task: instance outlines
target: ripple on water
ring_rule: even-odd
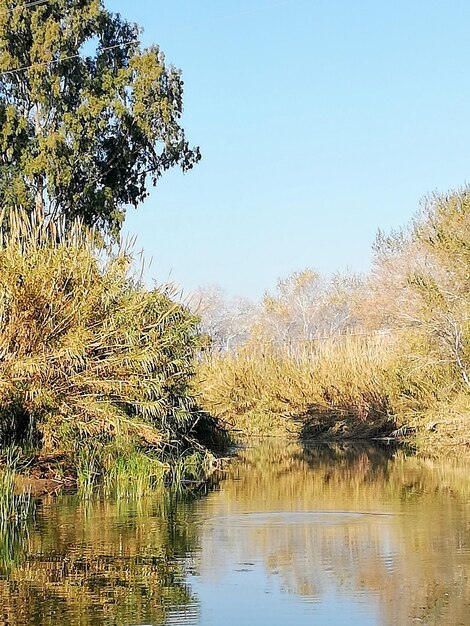
[[[222,515],[215,517],[206,520],[206,525],[224,525],[229,524],[232,528],[241,527],[276,527],[328,525],[338,525],[369,520],[377,520],[377,518],[389,519],[394,513],[382,512],[331,511],[270,511],[268,512],[245,512],[240,514]]]

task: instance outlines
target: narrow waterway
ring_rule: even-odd
[[[354,625],[361,626],[422,624],[449,626],[470,625],[470,463],[452,459],[428,460],[389,448],[287,444],[270,441],[239,451],[238,459],[207,489],[196,494],[161,492],[137,501],[131,499],[84,501],[73,495],[46,498],[38,504],[37,521],[26,536],[4,536],[0,545],[0,623],[7,625],[117,625],[259,626]]]

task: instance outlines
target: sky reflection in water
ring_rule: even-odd
[[[470,547],[470,491],[468,462],[422,460],[397,450],[349,446],[305,446],[265,442],[240,452],[240,457],[205,497],[183,497],[164,492],[138,502],[109,500],[84,503],[71,495],[42,502],[37,527],[5,554],[0,587],[0,623],[9,625],[96,624],[135,625],[139,624],[220,626],[241,625],[381,625],[412,624],[447,625],[470,624]]]

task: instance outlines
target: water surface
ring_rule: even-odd
[[[238,459],[206,492],[180,494],[162,491],[139,501],[124,498],[84,502],[72,494],[42,500],[38,506],[37,522],[27,535],[15,539],[5,538],[0,548],[0,623],[7,625],[164,625],[215,626],[354,625],[361,626],[421,624],[450,626],[470,624],[470,486],[468,461],[421,459],[394,449],[350,446],[307,446],[266,442],[240,451]]]

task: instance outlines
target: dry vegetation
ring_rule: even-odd
[[[0,237],[0,433],[3,445],[18,443],[42,454],[63,455],[69,466],[58,470],[74,473],[86,485],[105,475],[131,476],[144,472],[147,477],[160,478],[175,461],[198,452],[203,459],[207,451],[198,442],[193,429],[198,418],[188,384],[194,370],[194,357],[198,349],[197,320],[186,307],[175,301],[168,289],[146,290],[132,272],[132,253],[124,248],[113,252],[97,242],[97,237],[78,222],[66,231],[51,223],[47,228],[40,219],[22,212],[13,212],[3,222]]]
[[[223,342],[214,342],[199,370],[197,390],[201,404],[206,410],[227,420],[231,426],[244,432],[269,434],[292,431],[318,436],[362,437],[412,435],[424,442],[455,444],[470,443],[468,412],[470,401],[470,191],[465,189],[445,196],[433,196],[426,200],[421,211],[407,228],[388,236],[379,233],[374,246],[375,255],[372,270],[367,277],[335,276],[327,281],[311,269],[296,273],[279,282],[275,293],[265,295],[259,306],[251,308],[239,335],[244,341],[231,340],[236,349],[228,350]],[[234,334],[234,327],[225,328],[227,315],[220,319],[217,337]],[[216,327],[213,307],[209,324]]]

